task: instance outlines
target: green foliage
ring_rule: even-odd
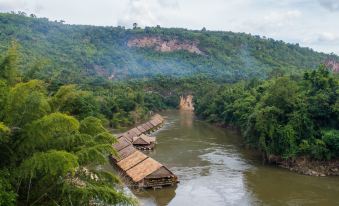
[[[106,162],[107,160],[107,156],[111,154],[116,154],[113,149],[111,144],[110,144],[104,143],[106,144],[97,144],[93,146],[88,146],[83,148],[76,152],[76,154],[79,158],[79,160],[80,164],[85,165],[93,163],[96,164],[102,164]]]
[[[94,141],[98,143],[114,143],[116,142],[116,138],[109,132],[108,131],[98,134],[94,137]]]
[[[100,114],[99,113],[99,104],[96,99],[91,93],[91,92],[79,90],[76,85],[64,85],[66,86],[62,86],[54,96],[52,100],[52,104],[55,110],[68,113],[75,116],[79,117],[81,119],[87,116],[96,115]]]
[[[0,80],[0,120],[4,120],[3,119],[5,115],[4,112],[5,114],[5,107],[7,103],[7,99],[9,91],[9,88],[5,82],[6,81]]]
[[[9,124],[7,125],[21,127],[32,121],[40,118],[49,112],[50,112],[50,106],[47,99],[46,94],[47,93],[46,88],[44,82],[36,80],[34,80],[24,83],[19,83],[12,88],[10,90],[7,98],[7,102],[5,110],[6,113],[5,122]]]
[[[68,195],[73,198],[71,198],[63,200],[62,205],[92,205],[88,203],[94,200],[95,200],[96,204],[102,205],[105,203],[109,205],[136,205],[137,202],[134,199],[130,198],[126,198],[122,192],[118,192],[114,189],[108,186],[97,184],[91,184],[93,185],[88,185],[84,188],[75,188],[71,186],[65,185],[63,189],[64,195],[66,196]]]
[[[18,82],[19,79],[18,74],[18,54],[17,50],[18,44],[14,41],[12,41],[11,46],[8,50],[6,55],[0,64],[0,80],[4,80],[8,83],[7,84],[12,86],[13,85]]]
[[[41,151],[45,151],[57,145],[53,145],[58,138],[63,138],[63,137],[77,134],[80,126],[79,122],[73,117],[64,114],[58,113],[53,113],[48,115],[47,115],[40,119],[33,122],[25,128],[25,137],[21,144],[20,151],[25,152],[32,152],[35,150]]]
[[[0,171],[0,206],[15,206],[16,200],[16,196],[15,192],[14,192],[9,180],[9,174],[7,171],[1,170]]]
[[[93,201],[97,201],[101,204],[124,204],[128,205],[135,204],[135,200],[125,195],[117,185],[121,183],[116,176],[100,171],[85,169],[89,172],[83,173],[81,168],[96,168],[96,165],[106,163],[109,155],[116,155],[116,151],[111,146],[116,140],[101,123],[106,121],[105,114],[100,114],[100,110],[108,103],[101,98],[99,102],[97,97],[90,91],[79,90],[76,85],[67,85],[59,89],[54,95],[47,97],[47,89],[45,81],[32,80],[27,82],[9,86],[1,80],[0,89],[5,92],[0,96],[1,104],[0,112],[4,117],[4,123],[0,121],[0,156],[1,160],[0,169],[5,168],[11,170],[11,176],[7,179],[0,178],[0,201],[1,205],[27,204],[44,205],[56,204],[65,205],[79,204],[84,205],[91,205]],[[83,119],[81,123],[69,113]],[[93,113],[97,114],[101,119],[89,115]],[[85,106],[96,104],[95,108]],[[11,189],[16,186],[16,193]],[[67,112],[67,114],[61,113],[60,111]],[[85,104],[79,104],[82,100]],[[98,178],[93,179],[93,175]],[[54,113],[50,113],[53,109]]]
[[[76,170],[79,165],[77,156],[64,151],[51,150],[46,152],[36,153],[31,157],[22,162],[20,166],[20,178],[27,178],[25,179],[41,177],[41,174],[48,175],[54,177],[70,175],[74,175]]]
[[[5,143],[8,142],[8,138],[10,133],[10,128],[9,128],[5,125],[3,124],[5,123],[0,122],[0,141],[1,143]]]
[[[85,119],[81,121],[80,127],[80,131],[81,133],[90,135],[94,136],[107,131],[106,130],[104,127],[103,127],[100,119],[93,117],[89,116],[91,117],[86,117]]]
[[[326,145],[323,140],[317,139],[316,139],[314,143],[310,146],[310,152],[313,157],[317,159],[330,159],[329,152],[329,151],[326,147]]]
[[[5,123],[0,122],[0,160],[1,158],[0,165],[0,170],[1,172],[1,168],[5,165],[8,164],[10,158],[13,152],[9,146],[12,142],[13,138],[12,137],[11,129],[4,124]]]
[[[8,42],[14,38],[21,44],[22,60],[25,69],[23,73],[29,77],[48,79],[63,84],[84,82],[90,79],[99,84],[112,75],[116,79],[152,77],[160,74],[166,76],[190,76],[194,74],[203,74],[216,79],[232,82],[242,79],[273,77],[277,77],[285,73],[298,73],[309,68],[313,68],[330,58],[339,60],[337,56],[319,53],[307,48],[303,48],[296,44],[292,44],[243,33],[215,31],[202,31],[173,28],[147,27],[143,29],[126,29],[122,27],[105,27],[74,25],[66,25],[59,22],[52,22],[45,18],[27,17],[20,15],[1,13],[0,18],[0,26],[2,30],[0,37],[0,41],[3,51],[9,47]],[[164,40],[170,40],[174,39],[180,42],[195,42],[204,55],[193,54],[186,51],[166,52],[159,52],[151,48],[131,48],[127,46],[128,40],[143,37],[158,37]],[[43,62],[49,62],[45,69],[26,69],[35,64],[43,56]]]
[[[197,93],[195,102],[196,111],[198,115],[208,120],[225,124],[231,124],[239,127],[244,134],[247,144],[260,150],[268,157],[274,155],[288,159],[303,155],[309,156],[316,159],[333,159],[338,158],[338,133],[337,133],[339,122],[336,107],[339,95],[338,90],[339,85],[338,76],[333,75],[322,66],[318,70],[304,73],[304,79],[288,77],[277,77],[267,81],[239,83],[228,85],[209,87],[209,93],[205,92]],[[327,129],[323,133],[322,129]]]
[[[338,158],[339,156],[339,130],[328,130],[323,132],[323,136],[322,139],[326,145],[327,149],[328,147],[329,154],[325,155],[330,159],[331,158]]]

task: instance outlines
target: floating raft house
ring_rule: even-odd
[[[141,135],[137,137],[133,137],[133,146],[140,150],[150,150],[154,148],[156,142],[156,138],[154,137],[149,136],[142,134]]]
[[[178,181],[177,176],[172,173],[168,168],[155,160],[153,158],[149,157],[136,149],[134,148],[143,149],[148,148],[155,144],[155,137],[151,137],[146,135],[145,133],[148,133],[157,129],[163,124],[164,120],[160,115],[154,115],[150,121],[143,124],[130,130],[125,133],[118,135],[118,142],[113,145],[114,149],[117,151],[118,155],[117,157],[112,156],[112,161],[125,177],[130,181],[132,185],[141,188],[160,188],[164,186],[168,186],[175,185]]]
[[[163,125],[164,119],[161,115],[157,114],[151,118],[151,120],[134,128],[133,128],[122,134],[118,134],[118,138],[124,137],[126,139],[131,143],[138,149],[143,150],[150,150],[154,148],[156,142],[156,138],[154,137],[147,136],[146,134],[150,134],[151,132],[155,131],[161,127]]]

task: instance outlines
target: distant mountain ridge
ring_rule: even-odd
[[[289,73],[299,73],[307,69],[313,69],[329,59],[339,63],[338,56],[318,52],[292,44],[242,33],[203,30],[199,31],[175,28],[147,27],[143,29],[139,28],[129,29],[122,27],[107,27],[63,24],[63,22],[53,22],[45,18],[28,17],[23,15],[0,13],[0,26],[1,30],[0,37],[0,54],[8,48],[12,39],[19,42],[22,55],[22,62],[28,66],[42,59],[50,66],[40,74],[45,76],[62,75],[66,78],[72,75],[100,77],[107,79],[143,78],[157,75],[176,76],[186,76],[201,74],[228,81],[234,81],[251,78],[266,78],[273,72],[277,70]]]

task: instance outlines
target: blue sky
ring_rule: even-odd
[[[0,0],[0,11],[4,12],[9,11],[24,11],[29,14],[33,13],[40,17],[47,17],[53,20],[65,20],[66,23],[75,24],[108,25],[113,26],[122,25],[130,28],[133,22],[137,22],[141,26],[151,26],[160,25],[164,27],[182,27],[192,29],[200,29],[205,26],[208,30],[219,30],[241,32],[270,37],[275,39],[293,43],[298,43],[303,46],[308,46],[315,50],[329,53],[333,52],[339,55],[339,0]]]

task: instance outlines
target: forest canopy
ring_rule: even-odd
[[[339,115],[338,111],[339,99],[339,81],[338,74],[334,74],[322,65],[317,70],[305,72],[302,76],[283,76],[277,77],[267,80],[262,80],[242,81],[234,84],[214,85],[207,86],[197,93],[195,103],[196,113],[201,117],[211,122],[220,123],[224,125],[233,125],[240,128],[245,138],[247,144],[261,151],[268,158],[273,155],[286,159],[291,159],[301,156],[307,156],[314,159],[323,160],[337,159],[339,154]]]
[[[258,78],[263,79],[271,76],[278,71],[285,73],[300,73],[309,69],[315,69],[319,65],[330,59],[338,61],[339,59],[336,55],[316,52],[309,48],[303,48],[298,45],[250,34],[218,31],[198,30],[190,30],[178,28],[172,28],[152,27],[128,29],[120,26],[116,27],[106,27],[82,25],[68,25],[61,21],[50,21],[46,18],[37,18],[34,14],[29,17],[23,13],[17,14],[0,13],[0,25],[1,29],[0,38],[0,52],[6,51],[10,46],[10,42],[15,39],[21,45],[17,48],[22,53],[19,68],[24,71],[27,77],[34,78],[40,77],[58,79],[64,82],[71,83],[82,81],[83,77],[94,76],[106,79],[110,78],[120,79],[153,77],[159,75],[180,77],[201,74],[223,81],[234,82],[244,79]],[[202,54],[191,53],[184,50],[177,50],[173,52],[160,52],[151,47],[128,47],[128,40],[145,37],[159,38],[166,42],[174,40],[180,43],[195,43]]]

